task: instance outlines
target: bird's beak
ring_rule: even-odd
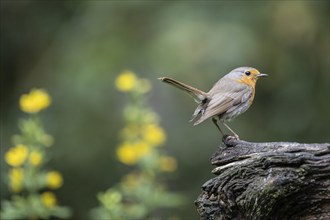
[[[259,77],[267,77],[268,75],[269,74],[265,74],[261,73],[257,75],[259,79]]]

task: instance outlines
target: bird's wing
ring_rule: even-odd
[[[216,88],[212,88],[209,93],[211,98],[204,111],[202,115],[194,124],[194,126],[213,116],[222,114],[226,112],[234,106],[241,104],[242,102],[246,102],[252,93],[252,90],[248,85],[230,82],[226,83],[225,81],[223,82],[218,82]]]

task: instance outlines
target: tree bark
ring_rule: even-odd
[[[212,172],[217,176],[207,181],[202,187],[202,192],[195,202],[201,220],[222,220],[245,219],[249,220],[278,219],[278,220],[313,219],[317,220],[322,219],[330,219],[330,143],[318,144],[307,144],[283,142],[257,143],[252,143],[235,139],[229,136],[225,136],[221,145],[211,158],[211,164],[216,166]]]

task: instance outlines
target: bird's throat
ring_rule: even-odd
[[[254,78],[245,76],[240,79],[236,81],[239,81],[237,82],[243,83],[249,86],[254,89],[255,89],[256,80],[258,79]]]

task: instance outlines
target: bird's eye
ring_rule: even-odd
[[[245,71],[245,75],[249,76],[251,73],[250,71]]]

